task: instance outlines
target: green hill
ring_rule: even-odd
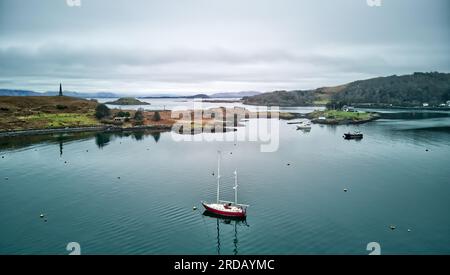
[[[425,102],[430,104],[430,106],[437,105],[444,103],[450,99],[450,74],[446,73],[441,73],[434,72],[430,73],[415,73],[411,75],[381,77],[365,80],[361,80],[353,82],[340,86],[319,88],[314,90],[278,91],[244,98],[244,104],[255,105],[290,106],[299,106],[316,105],[335,104],[339,105],[348,104],[369,104],[377,106],[382,105],[409,106],[418,106]]]
[[[20,96],[16,97],[8,96],[0,96],[0,131],[9,131],[31,129],[45,129],[52,128],[75,127],[93,126],[101,124],[94,117],[95,109],[98,103],[96,101],[62,96],[57,96],[53,97],[49,96]]]

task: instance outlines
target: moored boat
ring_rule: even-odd
[[[311,129],[311,122],[308,121],[308,122],[303,121],[301,124],[297,125],[297,130],[306,129]]]
[[[234,203],[226,203],[222,201],[218,202],[220,203],[209,203],[202,202],[202,204],[207,211],[220,216],[229,217],[243,218],[246,217],[246,209],[240,206],[234,205],[232,204]]]
[[[348,132],[349,133],[344,133],[344,139],[361,139],[363,138],[363,134],[362,133],[357,131],[358,132],[352,132],[354,133]]]
[[[205,209],[209,212],[216,215],[225,217],[244,218],[246,217],[248,205],[242,204],[237,204],[237,191],[238,187],[237,180],[237,171],[234,172],[235,176],[235,185],[233,188],[235,192],[235,202],[220,200],[220,153],[219,151],[218,158],[217,184],[217,198],[215,203],[201,202]]]

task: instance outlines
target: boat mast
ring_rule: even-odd
[[[235,191],[235,205],[237,205],[237,196],[238,180],[237,175],[237,171],[236,169],[234,173],[235,175],[235,186],[233,188]]]
[[[220,157],[221,153],[222,152],[218,151],[218,160],[217,177],[217,203],[219,203],[219,199],[220,187]]]

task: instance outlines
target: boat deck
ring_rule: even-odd
[[[212,203],[210,204],[204,203],[204,205],[209,207],[220,211],[227,212],[242,213],[243,211],[243,209],[241,207],[233,205],[229,206],[226,204],[216,203]]]

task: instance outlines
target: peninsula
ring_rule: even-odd
[[[337,125],[348,124],[360,124],[368,122],[375,120],[379,118],[379,114],[372,112],[351,112],[339,110],[325,110],[323,111],[315,111],[306,115],[306,117],[310,119],[312,123],[321,124]]]
[[[124,131],[143,130],[170,131],[176,122],[184,128],[193,129],[193,133],[197,133],[207,129],[224,129],[224,131],[232,130],[232,128],[241,126],[240,121],[245,118],[252,117],[267,117],[271,114],[256,113],[243,108],[228,108],[221,107],[204,110],[185,110],[181,111],[161,110],[135,110],[111,109],[95,100],[61,96],[28,96],[24,97],[6,96],[0,96],[0,136],[8,136],[44,134],[67,132],[100,131]],[[279,112],[280,119],[291,119],[296,118],[296,114]],[[239,118],[235,119],[236,114]]]

